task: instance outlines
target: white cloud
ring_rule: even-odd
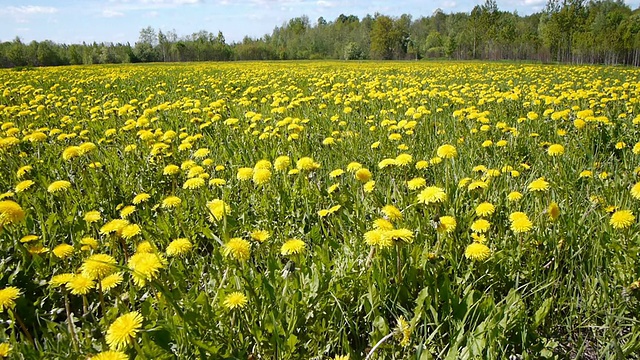
[[[320,0],[316,2],[316,6],[317,5],[321,7],[332,7],[336,6],[336,3],[331,1]]]
[[[0,8],[0,14],[8,14],[14,16],[21,16],[39,14],[51,14],[55,13],[59,10],[54,7],[40,6],[27,5],[23,6],[11,6],[4,8]]]
[[[523,3],[523,5],[530,6],[537,6],[542,5],[546,3],[546,0],[524,0]]]
[[[104,9],[102,12],[102,16],[107,18],[120,17],[124,16],[124,13],[110,9]]]

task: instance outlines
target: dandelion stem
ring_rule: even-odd
[[[69,331],[71,335],[73,347],[76,352],[78,351],[78,341],[77,336],[75,332],[72,315],[71,315],[69,302],[68,297],[69,296],[65,293],[64,295],[65,309],[67,317],[68,327]]]
[[[393,332],[391,333],[390,333],[384,337],[374,345],[374,346],[369,352],[365,358],[365,360],[369,360],[373,355],[376,349],[383,344],[383,343],[394,335],[394,332]]]
[[[12,308],[11,310],[14,317],[16,321],[19,325],[21,329],[26,337],[34,346],[36,345],[34,340],[24,323],[16,311]]]

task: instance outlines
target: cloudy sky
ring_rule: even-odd
[[[24,41],[49,39],[58,42],[70,43],[89,42],[136,42],[140,29],[148,26],[165,31],[174,29],[181,36],[204,30],[215,33],[219,30],[223,32],[228,42],[241,40],[245,35],[258,37],[271,32],[274,27],[296,16],[307,15],[313,23],[320,16],[331,21],[342,13],[362,16],[378,12],[388,15],[412,14],[414,18],[432,14],[435,9],[440,8],[446,13],[463,11],[468,12],[477,4],[484,3],[484,0],[392,0],[388,1],[328,0],[68,0],[62,1],[40,0],[0,0],[0,41],[9,41],[18,36]],[[496,0],[500,9],[525,14],[539,11],[547,0]],[[633,9],[638,8],[640,0],[624,0]]]

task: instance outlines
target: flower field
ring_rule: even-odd
[[[471,63],[434,63],[265,62],[251,63],[105,66],[45,68],[29,71],[0,70],[0,193],[0,356],[19,359],[174,359],[440,359],[639,358],[640,348],[640,70],[627,68]]]

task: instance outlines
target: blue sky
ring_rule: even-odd
[[[228,42],[241,40],[245,35],[258,37],[271,32],[274,27],[296,16],[307,15],[313,23],[321,16],[328,20],[333,20],[342,13],[346,15],[353,14],[360,17],[377,12],[389,15],[411,14],[415,18],[432,14],[435,9],[440,8],[446,13],[463,11],[468,12],[477,4],[482,4],[485,0],[395,0],[391,1],[323,0],[75,0],[57,1],[35,0],[0,0],[0,41],[8,41],[18,36],[24,41],[49,39],[58,42],[70,43],[91,42],[136,42],[140,29],[148,26],[165,31],[174,30],[181,36],[204,30],[215,33],[222,30]],[[515,11],[521,14],[529,14],[543,8],[547,0],[497,0],[500,10]],[[624,0],[633,9],[638,8],[640,0]]]

